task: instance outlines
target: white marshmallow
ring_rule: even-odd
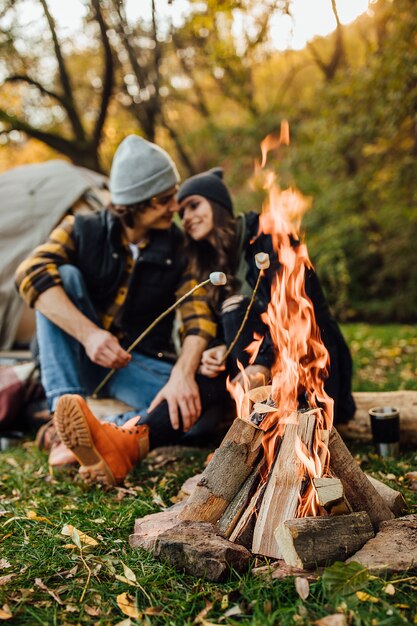
[[[218,286],[224,285],[227,283],[227,279],[226,275],[222,272],[211,272],[209,276],[210,281],[213,285]]]
[[[261,252],[255,255],[255,261],[257,268],[261,270],[264,269],[268,269],[270,266],[270,259],[268,254],[263,252]]]

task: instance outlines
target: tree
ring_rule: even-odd
[[[68,131],[64,133],[50,128],[54,124],[47,123],[45,128],[42,124],[36,125],[26,113],[24,101],[21,105],[21,112],[17,115],[12,107],[0,108],[0,119],[4,124],[4,131],[16,130],[24,132],[30,137],[37,139],[70,158],[76,164],[101,171],[99,152],[103,129],[113,88],[114,76],[114,63],[106,26],[99,0],[91,0],[92,18],[98,31],[103,51],[103,69],[100,88],[100,96],[93,124],[88,128],[75,93],[74,82],[58,36],[56,24],[47,4],[47,0],[39,0],[49,29],[53,53],[56,63],[56,71],[53,77],[46,81],[40,78],[41,71],[35,72],[27,69],[32,65],[29,61],[30,53],[20,54],[9,63],[9,70],[18,67],[19,71],[9,71],[4,81],[5,85],[25,85],[29,90],[29,110],[33,109],[34,103],[41,107],[46,104],[58,107],[60,113],[54,115],[65,120]],[[10,32],[3,32],[2,48],[11,47],[15,53],[18,49]],[[14,10],[20,3],[11,2],[3,7],[3,15]]]

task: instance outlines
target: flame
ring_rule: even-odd
[[[250,382],[243,366],[238,360],[237,365],[240,371],[240,376],[236,382],[230,381],[230,377],[227,377],[226,383],[226,387],[231,396],[234,400],[236,404],[237,416],[241,419],[247,420],[250,413],[250,401],[248,396],[248,392],[250,388]]]
[[[296,423],[300,396],[307,400],[309,409],[315,409],[316,427],[310,451],[300,439],[297,443],[296,453],[301,462],[306,489],[301,495],[297,516],[318,515],[318,502],[312,480],[328,472],[329,458],[328,451],[320,433],[331,428],[333,419],[333,401],[323,390],[329,364],[329,354],[322,341],[315,318],[313,305],[306,293],[305,284],[313,270],[306,244],[300,240],[300,229],[303,216],[312,203],[295,188],[280,189],[273,172],[267,170],[263,172],[263,186],[267,193],[260,218],[259,232],[270,236],[281,267],[273,282],[270,303],[262,318],[269,328],[272,340],[276,350],[276,360],[272,368],[272,395],[277,411],[266,414],[261,426],[265,433],[263,441],[268,468],[272,468],[278,443],[288,423]],[[255,172],[259,179],[260,167],[264,169],[269,151],[289,142],[289,129],[287,121],[282,123],[280,137],[270,135],[261,143],[262,161]],[[252,351],[259,350],[259,339],[249,344]],[[243,403],[244,390],[239,392],[239,401]]]
[[[249,360],[249,364],[253,364],[259,352],[261,346],[263,342],[264,338],[263,336],[259,335],[259,333],[254,332],[254,339],[245,349],[245,350],[250,356]]]

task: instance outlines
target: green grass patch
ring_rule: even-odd
[[[347,324],[342,327],[344,335],[350,347],[354,364],[353,390],[358,391],[386,391],[407,389],[412,390],[417,390],[417,326],[389,325]]]
[[[130,549],[127,538],[133,531],[135,519],[170,505],[184,480],[200,471],[208,451],[181,451],[164,464],[150,457],[134,471],[123,488],[105,489],[98,486],[88,487],[81,482],[75,470],[63,471],[54,475],[49,474],[46,456],[30,444],[0,454],[0,622],[11,613],[9,624],[75,626],[79,624],[112,625],[121,624],[172,625],[213,624],[266,626],[309,625],[326,616],[339,613],[346,617],[346,624],[358,626],[396,625],[417,623],[417,572],[373,578],[365,572],[350,572],[344,565],[339,572],[328,568],[325,575],[310,583],[309,596],[303,601],[297,592],[294,578],[266,580],[247,574],[241,577],[232,571],[226,584],[215,584],[185,575],[154,559],[144,551]],[[345,335],[352,344],[356,368],[355,389],[376,388],[364,362],[358,369],[361,360],[378,352],[380,365],[389,369],[384,375],[384,388],[401,389],[401,365],[391,374],[391,357],[384,357],[384,350],[400,347],[410,366],[415,368],[416,349],[414,328],[408,327],[372,327],[361,325],[344,326]],[[353,451],[364,470],[404,493],[412,512],[417,513],[417,493],[411,490],[405,474],[417,470],[417,453],[413,450],[405,452],[396,460],[382,460],[375,456],[370,445],[356,445]],[[138,617],[128,617],[117,604],[122,596]],[[82,532],[96,540],[96,545],[87,547],[79,543]],[[78,530],[70,536],[61,534],[65,525],[71,525]],[[258,559],[256,565],[266,564],[266,560]]]

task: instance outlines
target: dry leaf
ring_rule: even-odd
[[[200,611],[194,620],[193,624],[203,623],[204,621],[205,616],[210,612],[213,607],[213,602],[209,602],[207,599],[205,608]]]
[[[58,594],[48,588],[39,577],[35,579],[35,584],[42,590],[47,592],[58,604],[62,605],[63,603]]]
[[[128,579],[124,576],[116,574],[115,573],[114,577],[121,582],[133,586],[137,586],[136,584]]]
[[[87,614],[93,617],[96,617],[100,615],[100,612],[98,608],[95,608],[85,604],[83,608]]]
[[[118,606],[122,612],[124,614],[135,619],[139,618],[140,613],[133,600],[126,592],[118,595],[116,599]]]
[[[131,626],[132,623],[131,622],[130,618],[127,618],[116,624],[113,626]]]
[[[0,607],[0,620],[7,620],[12,618],[12,614],[10,609],[8,605],[6,604],[5,603],[1,609]]]
[[[67,612],[77,612],[79,611],[79,607],[75,605],[66,605],[65,610]]]
[[[130,581],[134,583],[137,583],[136,575],[134,573],[131,569],[122,562],[121,561],[123,568],[124,572],[124,576]]]
[[[357,591],[356,594],[357,597],[360,601],[365,602],[378,603],[379,599],[365,592],[359,591]]]
[[[10,574],[0,577],[0,587],[7,584],[10,580],[16,576],[16,574]]]
[[[65,536],[71,536],[76,544],[76,535],[78,535],[80,542],[86,545],[90,546],[94,546],[98,545],[98,541],[89,536],[72,526],[72,525],[68,524],[63,527],[61,534]]]
[[[27,512],[27,518],[30,519],[37,521],[45,522],[50,524],[53,525],[53,523],[47,518],[43,516],[38,516],[36,512],[31,510]]]
[[[300,598],[303,600],[307,599],[309,595],[310,589],[308,580],[305,578],[300,577],[296,577],[295,580],[295,588]]]
[[[7,569],[11,567],[11,564],[6,559],[2,558],[1,560],[0,558],[0,570]]]
[[[329,615],[314,622],[318,626],[347,626],[348,623],[346,615],[338,613],[340,614],[335,614]]]
[[[152,615],[154,616],[162,614],[164,611],[163,607],[149,607],[145,609],[144,609],[143,613],[146,615]]]
[[[394,595],[396,591],[396,590],[393,584],[389,583],[383,589],[383,591],[389,595]]]
[[[235,605],[226,610],[222,617],[230,617],[243,614],[242,613],[242,610],[239,605]]]

